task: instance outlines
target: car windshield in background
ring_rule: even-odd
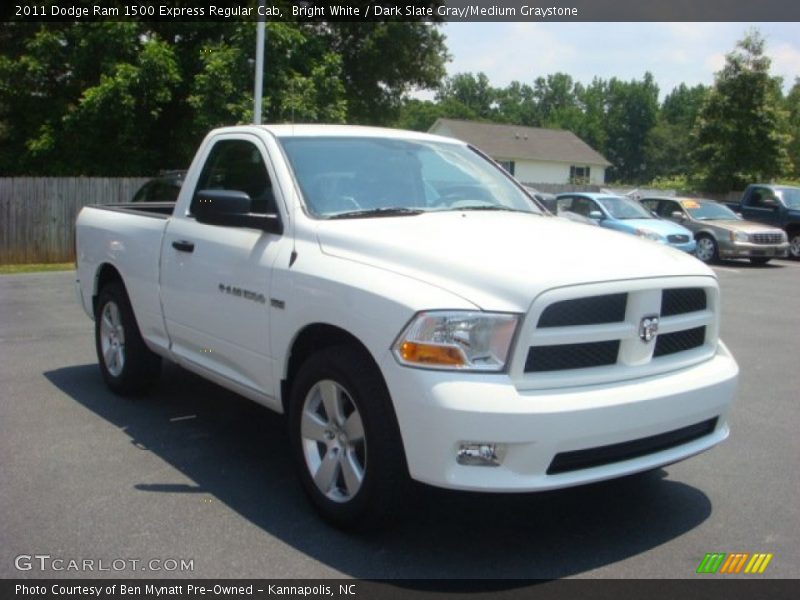
[[[509,210],[538,213],[526,194],[496,166],[466,146],[428,141],[367,137],[281,137],[280,140],[300,188],[308,211],[315,216],[325,218],[372,217],[410,215],[442,210]]]
[[[795,209],[800,209],[800,189],[788,188],[781,188],[776,191],[779,193],[787,207]]]
[[[614,196],[597,197],[598,201],[603,207],[613,218],[622,220],[631,219],[650,219],[654,218],[649,211],[633,200],[626,198]]]
[[[738,220],[737,215],[727,207],[716,202],[708,200],[685,200],[680,203],[686,211],[694,218],[698,220]]]

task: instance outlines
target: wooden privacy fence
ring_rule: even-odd
[[[82,207],[91,204],[105,204],[130,201],[136,191],[148,178],[141,177],[121,178],[90,178],[86,177],[56,178],[14,177],[0,179],[0,264],[67,262],[74,260],[74,230],[75,218]]]

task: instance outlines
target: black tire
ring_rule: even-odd
[[[772,257],[752,257],[749,259],[752,265],[764,265],[770,262],[771,258]]]
[[[143,340],[124,287],[121,283],[116,282],[105,285],[98,295],[95,318],[95,341],[99,367],[104,380],[110,389],[120,395],[132,395],[141,393],[152,387],[160,375],[161,367],[161,358],[148,349]]]
[[[703,234],[698,236],[696,239],[697,245],[695,252],[695,256],[704,263],[709,264],[719,261],[718,245],[712,236]]]
[[[291,389],[289,412],[289,434],[294,460],[303,489],[313,506],[326,521],[342,529],[365,530],[380,528],[398,515],[401,503],[406,501],[409,479],[399,428],[388,391],[381,375],[371,358],[361,349],[351,346],[338,346],[322,350],[309,357],[299,370]],[[328,417],[326,408],[333,397],[340,419]],[[362,427],[349,427],[357,420]],[[322,482],[318,485],[315,481],[315,475]]]

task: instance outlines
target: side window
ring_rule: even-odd
[[[565,197],[559,197],[556,202],[557,211],[572,211],[575,198],[571,196],[567,196]]]
[[[594,210],[600,210],[593,201],[587,198],[580,197],[576,197],[573,202],[570,211],[585,217],[588,217],[590,212]]]
[[[661,201],[657,213],[660,216],[667,219],[671,218],[672,212],[682,212],[681,208],[676,202],[672,201]]]
[[[644,200],[640,203],[649,211],[658,213],[658,207],[659,201],[655,200]]]
[[[247,193],[252,200],[252,212],[261,214],[277,212],[276,205],[268,173],[260,152],[254,144],[245,140],[224,140],[216,143],[212,149],[202,171],[195,191],[211,189],[220,189],[241,191]]]
[[[763,200],[775,197],[771,189],[766,188],[762,188],[753,188],[748,200],[747,205],[752,207],[765,208],[774,204],[766,204]]]

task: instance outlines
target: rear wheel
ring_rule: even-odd
[[[755,265],[764,265],[770,262],[771,258],[772,257],[750,257],[750,262]]]
[[[718,258],[718,250],[717,245],[714,239],[707,235],[700,235],[696,241],[697,243],[695,252],[695,256],[704,263],[710,263],[716,261]]]
[[[128,395],[142,392],[152,385],[160,375],[161,359],[147,348],[142,338],[125,289],[120,283],[110,283],[101,290],[97,301],[95,319],[95,334],[96,350],[101,373],[107,385],[115,392],[121,395]]]
[[[300,369],[292,387],[289,416],[292,451],[304,491],[322,517],[336,526],[351,529],[370,529],[386,523],[391,515],[398,511],[408,479],[399,430],[386,386],[371,358],[355,347],[340,346],[323,350],[311,356]]]

